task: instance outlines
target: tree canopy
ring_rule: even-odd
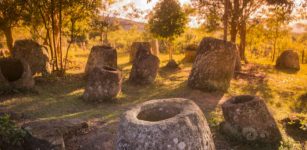
[[[154,36],[167,39],[168,38],[172,38],[178,36],[184,32],[185,27],[187,23],[187,17],[186,15],[181,8],[180,4],[179,4],[178,0],[161,0],[155,7],[153,11],[152,15],[149,20],[149,27],[150,31]]]

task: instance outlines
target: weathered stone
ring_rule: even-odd
[[[117,150],[167,150],[193,149],[202,150],[215,150],[215,148],[211,133],[205,117],[199,107],[192,101],[184,99],[175,98],[173,99],[169,99],[153,100],[139,105],[133,108],[122,115],[120,122],[117,142],[116,147]]]
[[[204,38],[201,43],[198,49],[197,55],[193,65],[192,70],[188,82],[188,86],[195,89],[199,89],[205,91],[225,91],[229,88],[230,84],[230,80],[232,79],[234,73],[236,58],[236,46],[232,43],[217,39],[211,38]]]
[[[26,61],[13,58],[3,58],[1,59],[0,60],[0,87],[7,87],[19,89],[29,89],[33,88],[35,83],[34,82],[30,68],[30,67]]]
[[[107,128],[109,129],[104,128],[96,129],[93,127],[91,127],[89,133],[78,135],[73,137],[73,138],[66,140],[65,141],[66,150],[113,150],[115,149],[115,145],[114,143],[116,140],[116,134],[111,134],[109,130],[110,127]]]
[[[89,56],[85,70],[85,73],[87,77],[94,68],[102,68],[105,66],[111,67],[113,68],[117,68],[117,51],[111,47],[107,46],[94,46],[91,50],[91,52]]]
[[[121,90],[122,82],[121,71],[117,69],[105,66],[106,67],[100,68],[94,68],[89,75],[88,82],[83,96],[84,100],[89,101],[94,101],[99,102],[109,100],[114,100]]]
[[[166,64],[165,68],[168,69],[180,69],[179,64],[178,65],[176,61],[172,59],[173,60],[168,60],[170,61]]]
[[[159,66],[160,62],[159,58],[151,54],[150,51],[146,50],[147,48],[145,47],[143,47],[137,50],[135,61],[134,59],[133,64],[129,79],[132,83],[139,84],[149,84],[153,83],[158,73]]]
[[[147,51],[144,53],[152,54],[151,50],[151,46],[149,42],[134,42],[131,47],[130,52],[130,62],[134,63],[132,62],[136,59],[136,55],[138,51]]]
[[[300,69],[299,55],[297,53],[292,50],[287,50],[283,52],[278,58],[276,62],[276,68],[280,70],[287,69],[285,70],[295,71],[299,71]]]
[[[20,59],[23,59],[28,62],[28,65],[29,63],[33,75],[37,73],[41,73],[45,75],[46,74],[50,73],[50,69],[49,58],[48,54],[47,49],[40,45],[36,42],[31,40],[17,40],[14,45],[12,53],[13,57]]]
[[[23,128],[30,133],[31,137],[31,138],[26,139],[26,145],[27,149],[31,149],[35,150],[39,149],[46,150],[65,150],[65,138],[67,138],[74,135],[78,132],[88,127],[87,123],[83,121],[75,119],[70,119],[72,120],[61,120],[45,121],[41,121],[33,122],[23,125]]]
[[[191,44],[187,46],[185,50],[185,58],[183,60],[184,62],[193,63],[195,61],[198,47],[196,44]]]
[[[225,122],[221,124],[222,131],[228,135],[243,141],[249,142],[270,143],[274,143],[278,144],[281,140],[281,136],[280,132],[272,115],[269,111],[264,102],[264,101],[257,97],[253,96],[245,95],[234,97],[225,102],[222,106],[223,113],[225,120]]]

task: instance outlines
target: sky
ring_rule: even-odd
[[[134,4],[138,10],[139,9],[143,11],[148,11],[152,9],[156,4],[159,0],[151,0],[151,2],[149,3],[147,3],[147,0],[119,0],[120,2],[113,6],[113,9],[118,9],[118,8],[130,3],[134,3]],[[198,24],[197,24],[195,19],[191,18],[190,17],[190,21],[189,26],[193,27],[197,27],[200,25]],[[190,0],[179,0],[181,4],[190,3]],[[142,22],[146,22],[146,19],[133,19],[131,20]],[[298,4],[302,2],[304,0],[295,0],[295,3]],[[126,14],[119,15],[123,18],[126,18],[125,15]],[[305,21],[301,21],[305,24],[307,24],[307,20],[303,20]]]
[[[156,5],[159,0],[151,0],[151,2],[149,3],[147,3],[147,0],[119,0],[120,2],[114,5],[113,8],[113,9],[117,9],[121,7],[130,3],[133,3],[137,9],[144,11],[149,11]],[[179,0],[182,5],[188,3],[190,3],[190,0]],[[132,19],[132,20],[140,22],[146,22],[146,19],[141,19],[135,18],[137,19]],[[190,24],[190,26],[195,26],[195,23],[192,21]],[[119,17],[126,18],[125,15],[126,14],[121,14],[123,15],[119,15],[121,16]]]
[[[131,2],[135,3],[136,7],[139,9],[145,10],[152,9],[158,1],[159,0],[152,0],[152,2],[148,3],[147,4],[147,0],[123,0],[122,4],[124,4],[131,3]],[[179,0],[181,4],[188,3],[189,3],[190,0]]]

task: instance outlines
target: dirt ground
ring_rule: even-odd
[[[73,54],[72,60],[76,59],[79,61],[71,61],[70,68],[67,76],[60,78],[51,76],[46,78],[36,77],[36,86],[33,91],[10,94],[5,94],[0,97],[0,108],[20,114],[23,114],[19,124],[40,120],[71,119],[77,118],[87,121],[89,125],[89,129],[81,132],[75,136],[65,140],[65,144],[68,150],[83,149],[114,149],[116,138],[119,117],[123,112],[140,103],[150,100],[164,98],[172,98],[177,97],[191,99],[203,110],[209,124],[214,137],[215,144],[218,150],[232,150],[276,149],[269,146],[262,146],[250,144],[245,144],[231,139],[219,132],[219,125],[223,120],[221,109],[220,105],[233,95],[249,94],[262,96],[277,121],[284,140],[278,149],[303,149],[307,139],[295,140],[295,136],[288,134],[281,120],[292,114],[297,114],[306,115],[306,109],[299,105],[297,98],[307,92],[307,65],[303,65],[301,71],[296,74],[291,74],[284,72],[277,72],[272,64],[262,64],[255,61],[248,65],[244,65],[242,74],[238,75],[231,83],[230,89],[225,93],[207,93],[191,89],[187,87],[187,80],[192,64],[181,64],[181,69],[176,71],[172,71],[160,69],[159,75],[156,81],[153,85],[143,86],[137,86],[124,82],[122,91],[116,102],[96,103],[87,103],[82,100],[82,96],[86,82],[83,77],[83,73],[84,67],[88,53],[81,52]],[[125,82],[128,79],[131,66],[128,62],[129,58],[125,55],[119,55],[119,67],[123,72]],[[167,55],[161,55],[161,67],[165,65],[167,61]],[[181,61],[184,55],[175,55],[176,61]]]

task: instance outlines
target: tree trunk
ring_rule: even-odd
[[[305,51],[306,50],[302,50],[302,64],[306,63],[305,62],[305,57],[304,59]]]
[[[228,14],[229,0],[225,0],[225,4],[223,5],[225,5],[224,14],[224,39],[223,37],[224,41],[227,41],[228,27]]]
[[[231,23],[231,32],[230,30],[231,34],[230,32],[231,36],[231,42],[236,43],[236,39],[238,31],[238,27],[239,13],[239,0],[234,0],[234,10],[231,20],[232,18]]]
[[[6,39],[7,46],[10,52],[10,54],[12,54],[13,46],[13,42],[14,42],[12,34],[12,28],[10,27],[6,27],[2,29],[5,35]]]
[[[71,20],[71,24],[72,24],[71,28],[71,32],[70,39],[71,39],[68,46],[66,52],[65,59],[64,62],[65,60],[64,67],[64,71],[66,71],[67,67],[68,56],[71,45],[74,41],[74,35],[75,23],[76,21],[75,20]]]
[[[240,30],[240,56],[242,60],[246,63],[248,63],[245,53],[246,45],[246,23],[244,19],[241,23]]]
[[[173,60],[173,52],[172,41],[170,40],[168,40],[168,44],[169,54],[169,61]]]
[[[62,43],[62,0],[60,0],[59,5],[59,45],[60,61],[60,65],[61,73],[63,73],[64,75],[65,69],[64,71],[63,60]]]

